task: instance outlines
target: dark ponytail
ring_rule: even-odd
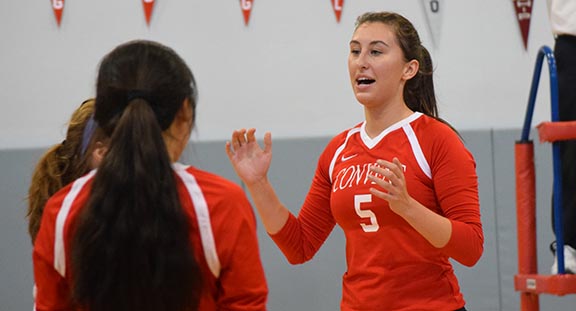
[[[137,41],[119,47],[106,57],[101,65],[98,81],[95,118],[104,131],[110,135],[108,150],[95,176],[87,205],[80,212],[75,224],[71,252],[73,298],[78,305],[91,311],[137,310],[142,311],[180,311],[197,310],[202,281],[190,240],[190,224],[179,200],[176,179],[162,133],[170,124],[186,99],[193,101],[192,76],[182,60],[172,51],[156,43],[145,41]]]
[[[411,79],[407,81],[404,90],[404,98],[407,105],[411,110],[421,112],[431,117],[438,118],[438,112],[433,80],[433,72],[431,56],[428,51],[424,46],[420,46],[420,52],[417,58],[420,64],[418,73]]]

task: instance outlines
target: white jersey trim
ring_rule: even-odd
[[[350,129],[343,144],[338,147],[333,157],[329,167],[329,173],[331,183],[332,181],[332,176],[334,167],[337,160],[339,156],[342,152],[346,146],[349,139],[352,135],[359,132],[360,128],[359,127],[355,127],[355,128]]]
[[[366,122],[363,123],[360,128],[361,138],[364,144],[370,149],[377,145],[387,134],[393,131],[408,125],[413,121],[417,119],[423,115],[419,112],[415,112],[407,117],[393,124],[384,130],[377,136],[374,138],[370,138],[366,132]]]
[[[182,179],[187,189],[194,206],[196,213],[203,247],[207,263],[211,271],[215,277],[219,276],[221,267],[217,253],[206,201],[199,186],[198,185],[194,176],[186,171],[187,167],[176,162],[173,166],[176,172]],[[87,182],[96,173],[95,169],[83,177],[78,179],[74,182],[70,191],[66,196],[58,213],[56,221],[54,248],[54,269],[64,278],[66,271],[66,263],[64,243],[64,227],[72,205],[78,194]]]
[[[402,127],[407,137],[412,148],[413,153],[420,167],[425,174],[428,178],[432,179],[431,169],[424,155],[418,140],[414,131],[410,124],[407,124]]]
[[[192,201],[196,213],[201,239],[206,261],[213,275],[218,278],[221,270],[221,266],[219,260],[216,250],[215,240],[213,234],[207,203],[201,190],[194,176],[185,170],[189,167],[178,163],[174,163],[173,166],[176,172],[182,179]]]
[[[33,291],[33,311],[34,311],[38,310],[36,308],[36,301],[37,291],[37,287],[35,283],[34,282]]]
[[[411,125],[413,121],[424,115],[419,112],[415,112],[406,118],[392,125],[383,131],[376,137],[372,139],[367,134],[365,129],[366,121],[359,127],[352,128],[347,134],[346,138],[343,144],[339,146],[334,155],[330,164],[329,171],[330,180],[332,183],[332,177],[334,166],[339,156],[345,148],[350,137],[354,134],[359,132],[363,143],[370,149],[371,149],[375,146],[389,133],[400,128],[404,131],[411,146],[414,155],[420,168],[428,178],[432,179],[432,175],[430,167],[424,155],[421,147],[414,131]]]
[[[74,182],[69,193],[65,197],[57,216],[55,227],[54,256],[54,269],[64,278],[66,271],[66,264],[64,242],[64,227],[72,205],[75,199],[88,180],[95,174],[96,170],[93,170],[75,181]]]

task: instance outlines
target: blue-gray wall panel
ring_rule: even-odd
[[[339,310],[341,295],[341,277],[345,270],[345,241],[343,233],[339,228],[335,228],[327,240],[312,260],[301,265],[291,266],[269,237],[261,239],[263,246],[263,257],[267,270],[267,274],[270,284],[270,310],[288,311],[293,310]],[[274,186],[280,199],[291,212],[297,215],[308,191],[315,171],[317,160],[328,139],[316,139],[294,140],[275,140],[273,147],[273,158],[269,176],[271,182]]]
[[[454,261],[454,266],[467,302],[468,309],[472,311],[486,310],[519,311],[519,293],[514,291],[513,278],[517,271],[517,255],[514,164],[514,142],[519,136],[519,130],[480,131],[462,131],[465,143],[476,159],[479,182],[481,210],[485,236],[485,251],[478,264],[471,268],[465,267]],[[25,217],[26,209],[26,195],[32,169],[44,149],[28,150],[0,150],[0,311],[30,310],[32,305],[31,293],[33,284],[31,261],[31,249]],[[338,310],[341,294],[341,277],[345,270],[345,240],[341,230],[336,228],[314,258],[309,262],[302,265],[291,266],[266,233],[258,217],[258,232],[261,252],[270,290],[269,309],[273,311],[314,310]],[[274,155],[269,177],[282,201],[293,213],[297,214],[310,185],[318,157],[329,138],[275,139],[273,149]],[[553,238],[550,222],[551,173],[551,145],[535,142],[535,156],[537,183],[537,226],[539,266],[541,273],[548,273],[552,260],[548,247]],[[182,162],[217,173],[240,184],[224,152],[225,141],[193,143],[184,153]],[[561,297],[541,295],[541,310],[574,310],[576,305],[576,295]]]
[[[33,285],[33,275],[31,259],[32,249],[26,219],[27,206],[26,197],[32,171],[36,161],[42,150],[13,150],[11,151],[0,151],[0,310],[12,311],[31,310],[33,305],[32,293]]]
[[[500,291],[498,279],[498,264],[497,239],[495,223],[494,194],[493,184],[494,174],[491,132],[487,131],[467,131],[461,133],[463,139],[466,146],[475,158],[478,177],[481,215],[483,226],[485,242],[484,243],[484,252],[480,260],[474,267],[470,268],[453,261],[454,268],[467,304],[466,305],[468,310],[500,310]]]

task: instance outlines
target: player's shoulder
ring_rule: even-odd
[[[43,214],[51,218],[55,218],[61,208],[66,197],[71,193],[74,183],[75,182],[71,182],[71,183],[61,188],[48,199],[44,208]]]
[[[446,121],[423,114],[422,114],[410,124],[416,133],[417,136],[423,136],[432,137],[438,140],[443,140],[447,139],[450,140],[456,137],[459,139],[459,135],[455,129]]]
[[[83,204],[89,195],[89,191],[85,185],[93,178],[93,174],[92,172],[78,179],[63,187],[51,196],[47,201],[42,212],[42,218],[40,230],[38,234],[37,241],[39,236],[44,236],[53,237],[55,225],[61,212],[64,211],[65,218],[67,220],[70,210],[74,209]],[[63,208],[67,204],[68,208],[63,210]],[[81,200],[77,199],[81,196]],[[53,239],[49,239],[51,242]]]
[[[246,194],[239,184],[229,179],[217,174],[191,166],[181,167],[180,175],[188,192],[194,191],[194,187],[202,193],[202,196],[206,203],[211,218],[220,223],[240,223],[247,220],[253,222],[255,219],[251,205]]]
[[[193,183],[197,183],[203,192],[212,192],[234,194],[244,193],[244,192],[240,185],[230,179],[209,171],[204,170],[193,166],[189,166],[181,164],[175,164],[174,166],[176,171],[181,177],[186,184]]]
[[[320,163],[324,163],[328,165],[332,158],[338,151],[342,146],[347,144],[347,142],[352,136],[360,133],[361,126],[365,122],[361,122],[351,127],[345,129],[340,132],[332,137],[325,146],[324,149],[319,158]]]
[[[449,123],[441,119],[437,119],[423,114],[420,121],[414,123],[413,126],[414,131],[419,143],[425,154],[433,156],[439,156],[443,154],[448,154],[452,157],[462,155],[468,158],[473,156],[467,148],[465,142],[456,129],[452,127]]]
[[[327,149],[331,148],[336,148],[341,145],[354,134],[359,134],[361,129],[362,125],[365,122],[360,122],[351,127],[345,129],[340,132],[332,137],[327,146]]]

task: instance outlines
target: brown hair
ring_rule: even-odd
[[[96,106],[94,118],[109,140],[106,153],[95,175],[87,203],[78,213],[70,244],[71,280],[70,286],[74,302],[83,309],[94,311],[115,311],[128,310],[151,311],[163,310],[182,311],[197,310],[202,290],[202,275],[192,247],[189,219],[180,202],[176,178],[164,139],[163,134],[172,124],[184,103],[188,104],[195,116],[196,84],[192,73],[182,58],[170,48],[152,41],[138,40],[120,45],[104,57],[100,64],[96,86]]]
[[[419,62],[419,71],[413,78],[407,81],[404,89],[403,96],[407,105],[411,110],[420,112],[436,119],[444,123],[450,127],[459,135],[457,131],[447,122],[439,117],[433,79],[433,63],[429,51],[422,44],[417,31],[411,22],[401,15],[393,12],[367,12],[358,17],[355,24],[355,30],[360,26],[367,23],[375,23],[379,22],[392,27],[406,61],[415,60]]]
[[[421,43],[418,33],[410,21],[404,17],[396,13],[390,12],[368,12],[358,17],[355,24],[355,30],[360,26],[366,23],[373,23],[377,22],[385,24],[393,28],[400,47],[404,55],[405,61],[417,60],[420,65],[418,73],[412,79],[408,80],[404,89],[404,99],[408,107],[412,110],[421,112],[425,114],[436,118],[438,115],[432,75],[433,71],[431,58],[429,52]]]
[[[89,171],[88,160],[89,151],[82,154],[82,148],[84,130],[88,121],[93,114],[95,102],[93,98],[85,101],[75,110],[70,119],[65,140],[60,143],[49,148],[41,157],[34,170],[28,192],[28,211],[27,215],[29,224],[29,232],[32,242],[34,242],[40,226],[41,219],[45,204],[50,197],[63,187]]]

